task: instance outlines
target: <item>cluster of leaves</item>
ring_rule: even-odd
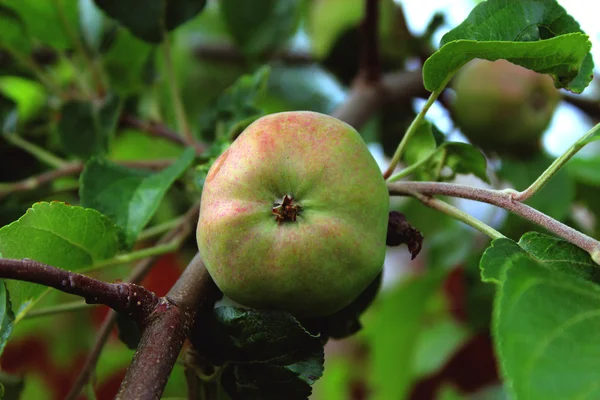
[[[23,148],[24,168],[12,168],[6,179],[14,181],[45,170],[43,164],[58,169],[82,163],[80,179],[64,178],[28,194],[16,194],[0,200],[0,257],[28,258],[73,271],[84,272],[137,259],[148,254],[138,250],[146,227],[170,219],[196,202],[210,164],[248,124],[266,113],[301,108],[330,113],[345,89],[337,82],[348,83],[357,73],[357,31],[363,12],[363,0],[309,2],[292,0],[221,0],[217,3],[198,0],[66,0],[44,1],[0,0],[0,157],[4,161],[4,142]],[[231,398],[306,398],[323,372],[323,346],[326,339],[346,337],[365,327],[356,340],[369,348],[369,373],[363,378],[378,398],[406,398],[414,382],[437,372],[480,327],[472,321],[478,317],[491,319],[495,346],[509,391],[518,399],[562,399],[598,395],[594,368],[598,343],[594,336],[599,270],[588,254],[566,242],[543,234],[527,233],[516,243],[508,239],[496,239],[480,260],[482,280],[467,290],[474,301],[482,301],[475,292],[482,289],[485,307],[466,324],[454,319],[440,287],[456,264],[473,265],[482,249],[471,246],[473,232],[414,204],[397,206],[426,234],[430,269],[381,294],[361,322],[358,318],[377,293],[380,277],[346,311],[325,320],[298,321],[286,313],[249,310],[223,306],[201,316],[193,340],[204,361],[218,368],[217,376]],[[458,69],[473,58],[503,59],[553,77],[557,87],[580,93],[590,82],[593,69],[589,41],[575,20],[553,0],[489,0],[478,5],[464,22],[444,36],[439,47],[423,65],[424,88],[438,95]],[[419,120],[401,161],[409,166],[394,179],[409,175],[424,181],[447,181],[468,173],[488,183],[486,157],[472,145],[448,141],[432,122]],[[570,222],[570,205],[577,199],[599,216],[599,157],[573,160],[529,204],[560,221]],[[407,40],[408,32],[396,23],[403,9],[391,0],[381,1],[380,36],[384,72],[400,69],[408,57],[430,52],[429,34]],[[43,287],[15,281],[0,283],[0,349],[47,292]],[[141,129],[125,127],[122,116],[131,115],[184,130],[171,90],[179,81],[193,139],[207,143],[204,151],[145,136]],[[191,60],[189,43],[203,43],[206,38],[231,41],[243,56],[243,64],[230,68]],[[277,62],[263,68],[263,60],[289,47],[290,39],[303,24],[319,64],[290,67]],[[518,188],[526,187],[550,162],[541,156],[533,160],[504,162],[498,175]],[[334,386],[339,396],[356,376],[333,359],[321,390]],[[361,132],[367,140],[397,136],[397,131],[376,118]],[[122,165],[127,161],[166,159],[169,165],[158,172]],[[532,228],[508,217],[502,228],[515,238]],[[412,113],[393,111],[398,124],[408,126]],[[466,267],[469,276],[479,276],[479,269]]]

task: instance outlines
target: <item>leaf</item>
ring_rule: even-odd
[[[600,186],[600,174],[597,173],[600,171],[600,157],[596,156],[593,158],[572,158],[566,166],[566,169],[570,175],[576,180],[583,183],[594,186]]]
[[[528,232],[521,237],[518,243],[520,247],[526,251],[544,266],[552,270],[564,272],[568,274],[574,275],[600,284],[600,266],[593,261],[587,252],[572,244],[562,239],[548,235],[535,232]]]
[[[597,333],[600,328],[600,289],[597,285],[579,280],[567,274],[544,268],[533,260],[526,258],[520,258],[507,269],[504,284],[499,287],[493,325],[495,344],[500,357],[503,374],[513,397],[521,400],[593,398],[600,398],[600,388],[597,383],[600,378],[600,340]]]
[[[474,175],[483,181],[489,183],[489,178],[487,174],[487,162],[485,157],[481,151],[471,144],[455,142],[447,142],[440,145],[440,150],[445,151],[445,165],[449,167],[453,173],[449,176],[445,176],[444,179],[454,179],[456,174],[472,174]]]
[[[47,95],[44,87],[39,82],[17,76],[2,76],[0,79],[0,93],[11,99],[17,104],[19,121],[27,121],[35,117],[46,103]]]
[[[587,252],[562,239],[548,235],[535,232],[528,232],[521,237],[518,244],[508,239],[495,239],[484,253],[480,262],[482,280],[486,282],[501,283],[503,279],[503,272],[523,257],[527,257],[538,262],[543,266],[554,271],[561,272],[589,281],[600,282],[600,266],[595,263]]]
[[[77,271],[114,256],[118,248],[118,229],[112,222],[98,211],[56,202],[50,203],[36,203],[18,220],[0,229],[0,254],[5,258],[19,259],[28,258],[63,269]],[[7,284],[16,318],[19,319],[31,302],[45,290],[43,286],[11,280]]]
[[[424,328],[418,342],[415,356],[414,369],[416,376],[423,378],[431,375],[439,371],[452,357],[461,346],[465,344],[470,335],[466,328],[458,323],[453,316],[448,314],[439,318]]]
[[[301,2],[296,0],[255,0],[251,2],[244,0],[221,0],[219,4],[222,17],[231,35],[244,53],[251,55],[257,55],[266,51],[274,50],[287,41],[297,28],[299,21]]]
[[[593,71],[593,61],[589,53],[591,46],[587,36],[582,32],[577,22],[554,0],[489,0],[479,4],[474,8],[465,21],[444,36],[440,44],[441,48],[426,61],[423,72],[425,87],[431,91],[439,91],[451,76],[465,63],[475,58],[481,58],[489,60],[506,59],[513,63],[538,72],[549,74],[554,78],[556,87],[563,88],[579,93],[590,83]]]
[[[422,319],[425,314],[427,304],[437,291],[445,274],[435,272],[422,275],[405,281],[390,292],[382,292],[371,309],[373,313],[365,326],[364,331],[371,350],[371,366],[368,376],[369,386],[373,389],[374,399],[400,399],[407,395],[413,381],[416,377],[414,369],[414,361],[420,334],[422,330]]]
[[[323,342],[320,336],[311,334],[290,314],[284,311],[244,309],[227,306],[221,306],[202,316],[200,333],[194,336],[194,345],[202,355],[218,365],[225,363],[222,378],[223,386],[232,399],[276,399],[281,397],[281,393],[285,393],[288,399],[306,399],[311,393],[310,385],[322,376],[324,359]]]
[[[0,371],[0,384],[3,388],[3,397],[0,398],[4,400],[18,400],[24,398],[23,394],[25,386],[25,380],[23,376],[9,374],[3,371]]]
[[[0,5],[0,32],[3,32],[0,36],[0,48],[4,48],[14,52],[29,54],[31,51],[31,42],[27,32],[25,24],[19,14],[10,8]]]
[[[144,79],[143,72],[148,62],[153,60],[153,46],[136,37],[126,30],[119,30],[114,42],[102,58],[103,68],[110,80],[111,88],[120,94],[124,96],[135,92],[142,88],[146,83]]]
[[[487,248],[481,258],[480,263],[481,274],[483,282],[501,283],[503,279],[503,274],[507,266],[512,264],[513,259],[526,255],[526,252],[520,248],[518,244],[511,240],[506,238],[492,240],[490,247]]]
[[[201,12],[206,4],[206,0],[130,0],[125,2],[120,0],[94,0],[97,5],[112,18],[116,19],[132,33],[144,41],[152,43],[160,43],[164,38],[166,32],[171,31],[194,17]]]
[[[73,44],[68,31],[75,33],[79,31],[79,18],[78,13],[77,0],[34,1],[12,0],[5,0],[3,4],[11,8],[17,12],[25,23],[28,32],[31,37],[46,45],[59,49],[67,49],[71,48]]]
[[[72,100],[64,103],[60,111],[60,118],[57,127],[61,144],[65,151],[80,158],[85,159],[97,155],[102,155],[107,152],[121,111],[122,103],[118,97],[109,95],[100,105],[89,101]]]
[[[124,237],[124,243],[127,248],[131,248],[140,232],[153,216],[167,191],[173,183],[193,162],[195,154],[194,149],[188,147],[173,165],[158,173],[152,174],[142,171],[128,168],[118,165],[106,160],[94,158],[87,163],[81,176],[80,196],[82,205],[97,209],[112,219],[121,230]]]
[[[210,153],[215,156],[219,155],[224,141],[228,142],[234,139],[244,129],[255,120],[265,114],[255,104],[257,100],[265,91],[269,75],[270,70],[268,66],[263,66],[257,70],[252,74],[243,75],[216,100],[215,104],[211,107],[200,117],[203,137],[210,139],[219,139],[212,145],[219,151]]]
[[[7,341],[11,334],[13,330],[13,326],[15,318],[12,308],[9,295],[5,282],[0,281],[0,355],[5,347]]]
[[[432,124],[428,121],[423,121],[417,128],[414,134],[408,144],[405,154],[405,159],[408,165],[415,164],[429,157],[436,149],[436,142],[432,130]]]

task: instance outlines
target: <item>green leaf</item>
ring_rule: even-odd
[[[36,203],[18,220],[0,229],[0,254],[5,258],[19,259],[28,258],[63,269],[77,271],[114,256],[118,248],[118,231],[116,226],[107,218],[96,210],[73,206],[57,202],[50,203]],[[46,289],[42,286],[11,280],[7,284],[16,318],[20,320],[21,314],[32,301]]]
[[[432,130],[432,124],[428,121],[423,121],[418,127],[407,146],[405,154],[405,159],[408,165],[415,164],[429,157],[436,149],[436,142]]]
[[[457,322],[452,315],[447,314],[441,318],[437,319],[423,329],[423,332],[418,341],[415,357],[415,362],[414,369],[416,376],[421,377],[429,376],[439,371],[450,359],[456,352],[470,337],[468,330]]]
[[[446,179],[453,179],[456,174],[472,174],[474,175],[483,181],[489,183],[489,178],[487,174],[487,162],[485,157],[481,151],[471,144],[455,142],[446,142],[440,146],[440,150],[445,151],[445,166],[449,167],[453,173],[451,176],[443,177]]]
[[[32,1],[14,0],[5,0],[3,4],[11,8],[17,12],[25,23],[29,35],[40,42],[49,46],[60,49],[66,49],[71,48],[73,44],[65,25],[66,25],[71,32],[76,33],[79,31],[79,21],[77,0]]]
[[[557,400],[583,398],[591,399],[600,397],[598,382],[600,378],[600,340],[597,333],[600,328],[600,289],[597,285],[577,279],[570,275],[544,268],[530,258],[519,258],[507,269],[504,283],[500,286],[496,300],[493,327],[496,346],[504,376],[513,397],[522,400]]]
[[[99,210],[113,220],[123,233],[125,246],[129,248],[133,245],[138,235],[154,214],[167,191],[176,179],[190,166],[194,159],[195,153],[192,148],[188,148],[174,164],[159,173],[152,174],[142,171],[128,168],[118,165],[106,160],[94,158],[87,163],[81,176],[80,196],[82,205]]]
[[[281,393],[285,393],[288,399],[306,399],[311,393],[311,385],[322,376],[324,359],[323,342],[320,336],[311,334],[290,314],[284,311],[244,309],[226,306],[220,306],[202,316],[201,323],[202,329],[194,338],[194,344],[202,355],[218,365],[226,363],[222,375],[222,382],[225,389],[232,399],[274,399],[281,398]]]
[[[102,58],[103,68],[106,72],[111,84],[111,88],[122,95],[132,94],[138,91],[146,85],[143,72],[149,62],[153,62],[153,46],[136,37],[126,30],[119,30],[114,42]]]
[[[114,133],[122,105],[121,100],[115,96],[110,95],[101,103],[96,103],[89,101],[72,100],[64,103],[60,111],[60,119],[57,126],[60,141],[64,150],[68,153],[84,159],[97,155],[102,155],[107,152]]]
[[[416,376],[414,369],[414,361],[420,334],[422,330],[422,320],[426,310],[426,305],[438,289],[445,274],[433,272],[407,280],[391,291],[381,293],[376,302],[371,309],[372,314],[365,325],[364,331],[371,350],[371,366],[368,376],[369,386],[373,389],[374,399],[401,399],[407,395]]]
[[[3,32],[0,36],[0,47],[19,53],[29,54],[31,51],[31,42],[27,32],[25,24],[19,14],[10,8],[0,5],[0,32]]]
[[[1,398],[4,400],[18,400],[26,397],[23,395],[25,386],[25,378],[21,375],[12,375],[2,371],[0,371],[0,385],[2,385],[4,394]],[[29,377],[28,380],[29,383]]]
[[[506,238],[492,240],[490,247],[487,248],[481,258],[480,263],[481,274],[483,282],[501,283],[503,278],[503,274],[507,266],[512,264],[513,259],[526,255],[525,251],[520,248],[518,244],[511,240]]]
[[[440,44],[441,48],[426,61],[423,72],[425,87],[431,91],[439,91],[451,76],[465,63],[475,58],[481,58],[489,60],[506,59],[516,64],[541,73],[549,74],[554,78],[556,86],[580,93],[591,81],[593,70],[593,61],[589,53],[591,46],[587,36],[582,32],[577,22],[554,0],[488,0],[477,5],[464,22],[444,36]]]
[[[194,17],[201,12],[206,4],[206,0],[131,0],[127,1],[115,0],[94,0],[98,7],[99,7],[111,17],[118,21],[136,36],[147,42],[154,43],[160,43],[164,38],[166,32],[173,30]]]
[[[521,237],[518,244],[509,239],[495,239],[484,253],[480,262],[482,280],[488,282],[499,283],[503,282],[503,272],[523,257],[527,257],[538,262],[543,266],[554,271],[561,272],[589,281],[600,282],[600,266],[595,263],[587,252],[562,239],[537,232],[528,232]]]
[[[13,330],[13,325],[15,318],[10,300],[9,293],[6,287],[6,283],[0,280],[0,355],[5,347],[7,341],[11,334]]]
[[[47,95],[44,87],[39,82],[17,76],[2,76],[0,79],[0,93],[14,101],[17,105],[19,117],[19,121],[27,121],[35,117],[46,103]]]
[[[600,171],[600,156],[596,156],[592,158],[572,158],[566,166],[569,175],[578,181],[593,186],[600,186],[600,174],[597,173]],[[600,139],[600,134],[597,138]]]
[[[548,235],[535,232],[528,232],[521,237],[518,244],[541,264],[550,269],[563,272],[580,277],[586,280],[590,280],[600,284],[600,266],[593,261],[587,252],[572,244],[562,239]]]
[[[245,54],[256,55],[269,50],[274,50],[287,41],[290,36],[296,31],[299,20],[301,2],[296,0],[255,0],[251,2],[244,0],[221,0],[219,4],[222,17],[231,35]]]
[[[244,129],[255,120],[265,114],[255,104],[260,96],[264,93],[268,80],[270,70],[268,66],[263,66],[252,74],[243,75],[217,99],[215,103],[201,116],[200,121],[203,137],[211,140],[218,139],[213,144],[219,151],[222,147],[223,141],[227,142],[233,140]],[[220,153],[212,154],[219,155]]]

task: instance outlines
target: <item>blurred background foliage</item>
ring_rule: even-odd
[[[201,155],[208,162],[219,154],[227,143],[258,115],[300,109],[330,113],[343,102],[359,69],[360,25],[363,16],[364,0],[208,0],[203,11],[194,17],[172,16],[180,24],[169,36],[174,72],[169,71],[160,35],[143,23],[130,31],[119,24],[119,2],[105,1],[106,7],[114,6],[116,18],[107,16],[93,0],[0,0],[0,117],[5,140],[0,141],[0,188],[46,171],[49,163],[9,138],[18,131],[28,142],[70,161],[101,154],[118,163],[178,158],[184,148],[162,137],[148,135],[146,123],[158,123],[175,131],[183,131],[171,93],[174,78],[180,88],[191,131],[208,149]],[[353,337],[327,344],[325,376],[315,386],[313,399],[506,399],[499,379],[488,329],[494,288],[480,280],[478,261],[489,240],[471,229],[410,199],[393,199],[393,208],[402,212],[425,235],[425,249],[414,262],[404,248],[388,250],[382,290],[362,320],[364,329]],[[92,307],[74,312],[48,316],[31,315],[19,323],[0,361],[7,398],[63,399],[77,375],[107,308]],[[437,47],[440,36],[454,23],[463,19],[475,2],[444,1],[427,7],[427,19],[413,11],[425,2],[381,0],[379,33],[383,72],[417,69]],[[543,139],[530,155],[487,152],[492,186],[524,189],[552,161],[550,156],[574,141],[599,115],[597,88],[593,83],[579,102],[566,97]],[[600,231],[596,219],[600,212],[600,152],[593,146],[555,177],[529,204],[552,216],[600,239]],[[359,130],[383,169],[423,99],[404,98],[382,109]],[[77,177],[62,177],[27,191],[0,192],[0,227],[17,219],[36,201],[62,201],[79,205]],[[96,399],[112,399],[133,353],[114,335],[99,360],[95,378]],[[149,226],[158,226],[178,218],[199,194],[208,163],[171,187]],[[163,296],[195,251],[192,239],[181,253],[164,255],[142,285]],[[529,224],[485,205],[458,200],[456,204],[515,239],[533,227]],[[455,93],[449,89],[431,111],[432,120],[445,138],[468,141],[454,123],[452,107]],[[165,398],[185,398],[183,367],[177,364],[164,394]],[[127,265],[101,270],[94,275],[105,280],[123,279],[131,267]],[[41,309],[74,300],[59,292],[51,292],[35,306]],[[138,1],[140,13],[135,21],[151,21],[152,16],[144,14],[145,2]],[[457,178],[461,182],[485,186],[484,182],[471,175]],[[592,28],[584,27],[597,41]],[[422,20],[418,29],[412,18]],[[144,239],[135,246],[145,247]]]

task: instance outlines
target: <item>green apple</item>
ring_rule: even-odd
[[[208,270],[220,290],[234,301],[253,308],[285,310],[299,317],[314,317],[331,315],[351,303],[381,272],[385,255],[389,200],[388,192],[380,170],[359,134],[349,125],[333,117],[313,112],[300,111],[272,114],[259,119],[249,126],[216,161],[208,172],[203,189],[197,235],[199,249]]]
[[[541,143],[541,136],[551,120],[561,95],[554,86],[552,78],[547,75],[537,73],[503,60],[492,62],[485,60],[476,59],[465,66],[457,75],[453,84],[456,96],[452,109],[453,118],[457,125],[470,141],[484,150],[496,152],[502,155],[529,156],[539,150]]]

